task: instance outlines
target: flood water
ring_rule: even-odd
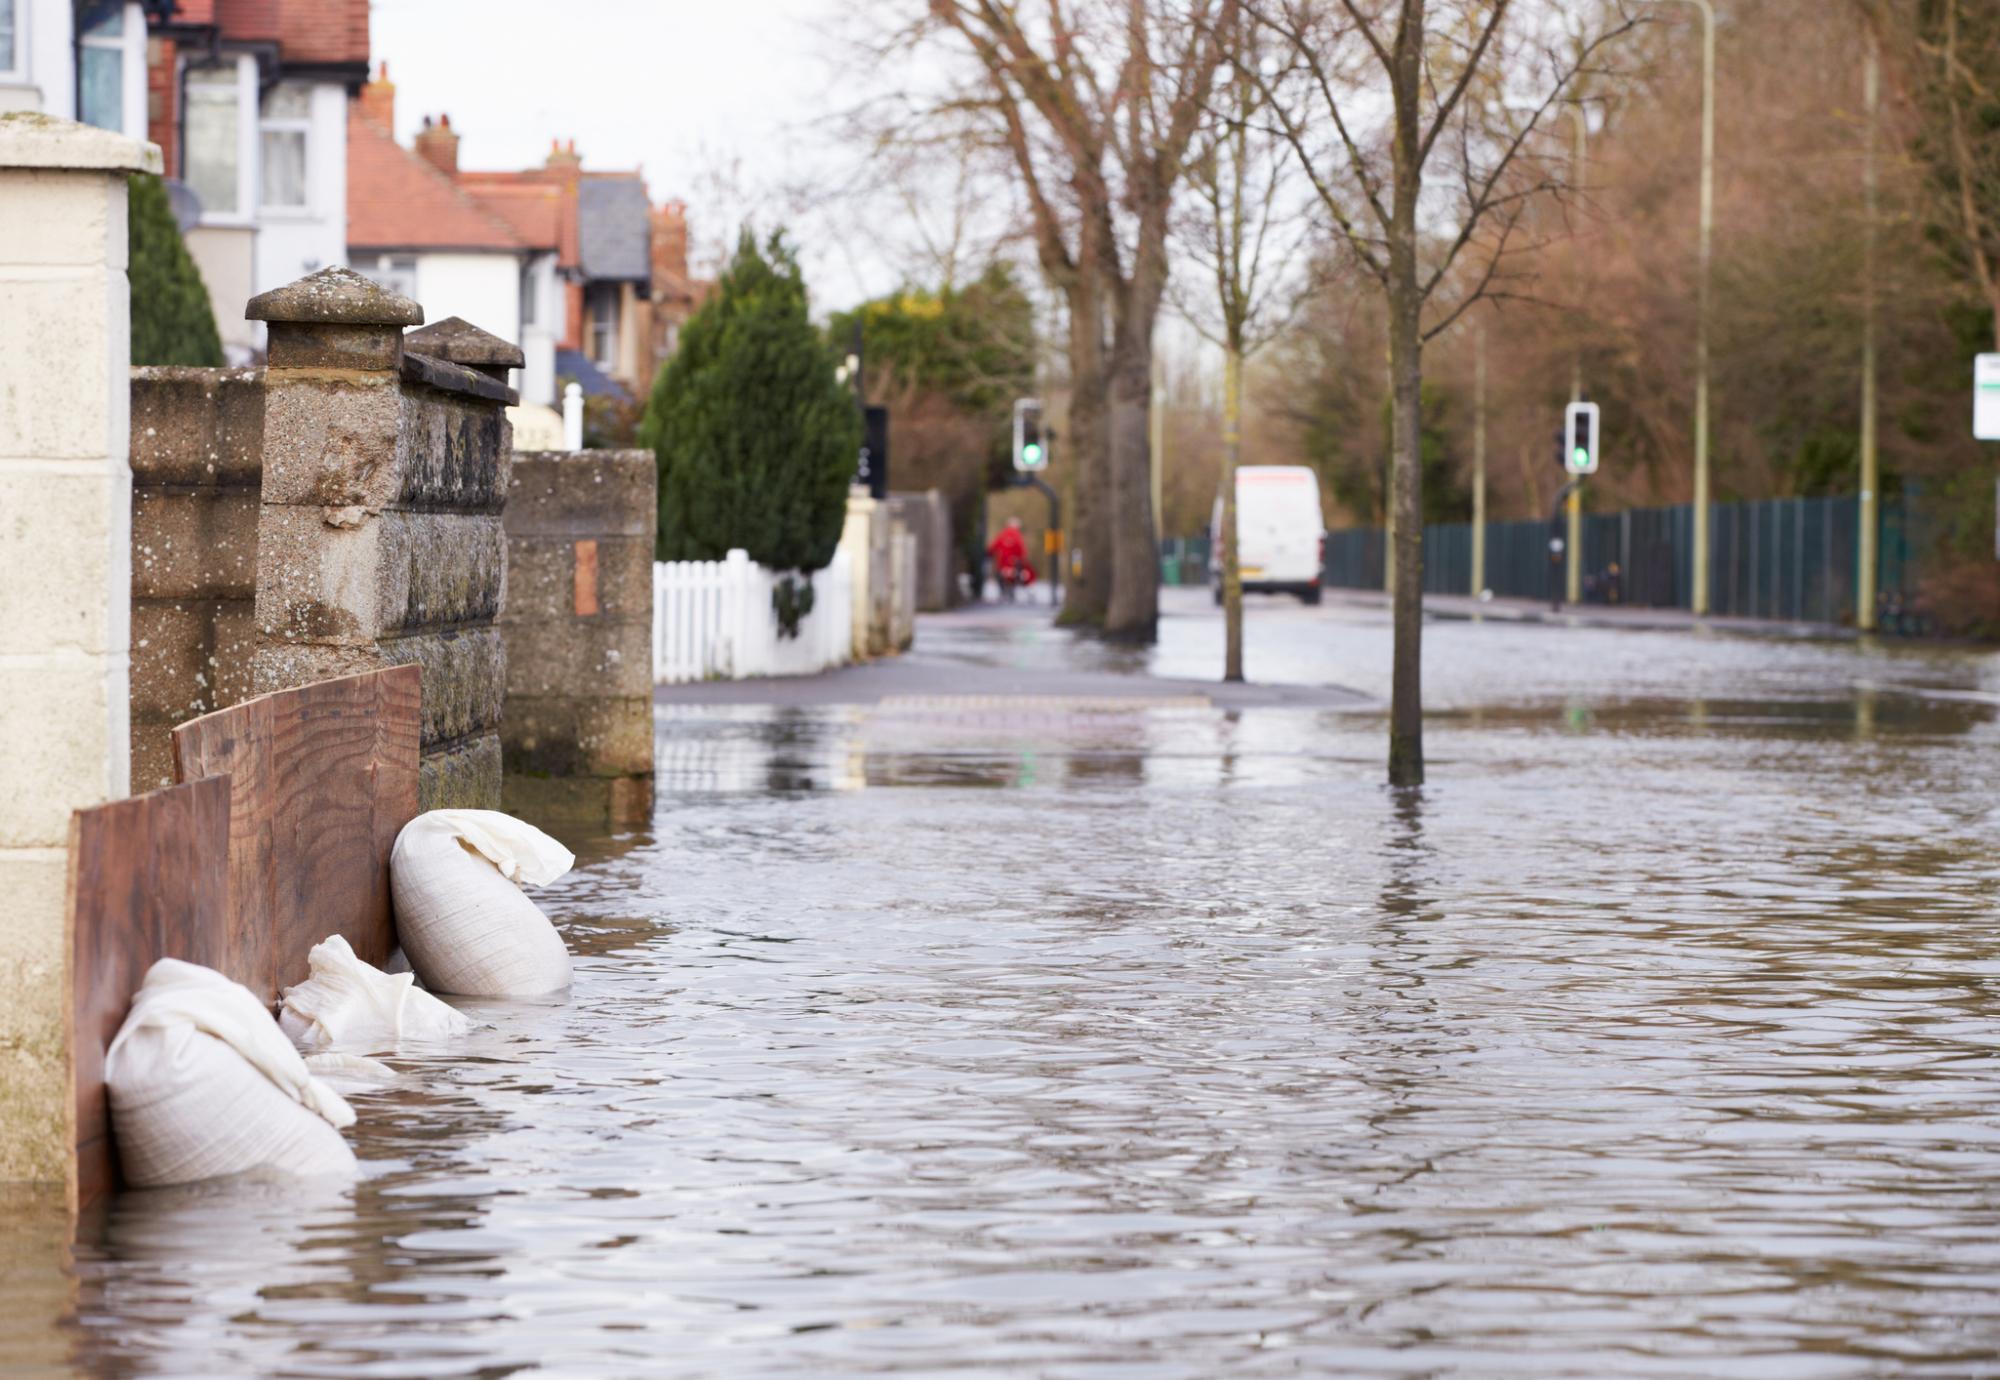
[[[398,1083],[355,1098],[364,1182],[327,1190],[250,1184],[121,1197],[63,1263],[45,1200],[9,1204],[0,1358],[106,1374],[1206,1377],[1210,1376],[2000,1376],[2000,940],[1996,940],[2000,662],[1993,652],[1440,622],[1429,633],[1431,784],[1416,794],[1384,789],[1379,708],[1067,712],[1063,708],[663,706],[659,811],[648,833],[583,841],[584,867],[543,896],[579,958],[566,1001],[464,1005],[491,1026],[451,1053],[397,1058]],[[1388,629],[1377,613],[1257,604],[1251,673],[1386,692]],[[1137,664],[1024,620],[925,631],[972,676],[984,665]],[[1210,672],[1220,634],[1205,605],[1182,597],[1151,662],[1164,673]]]

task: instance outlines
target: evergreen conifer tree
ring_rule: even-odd
[[[658,555],[661,560],[714,560],[739,547],[768,569],[809,573],[830,562],[844,525],[847,490],[857,466],[860,426],[853,395],[835,379],[835,359],[809,321],[807,292],[793,252],[779,233],[761,248],[746,230],[715,294],[683,327],[679,348],[657,378],[639,433],[640,443],[654,451],[659,469]],[[788,628],[810,604],[810,586],[790,592],[792,614],[778,610]]]
[[[164,187],[158,177],[140,174],[129,178],[128,213],[128,273],[130,285],[131,362],[135,365],[181,365],[221,368],[225,361],[206,287],[184,243]]]

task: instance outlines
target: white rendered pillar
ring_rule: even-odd
[[[0,1180],[64,1181],[71,1140],[65,1013],[68,1004],[65,893],[70,812],[129,794],[130,469],[129,464],[129,293],[127,277],[127,174],[160,169],[159,149],[111,132],[36,113],[0,114],[0,897]]]

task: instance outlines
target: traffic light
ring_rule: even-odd
[[[1013,422],[1013,462],[1015,470],[1030,473],[1046,469],[1049,462],[1049,445],[1040,400],[1019,398],[1014,405]]]
[[[1599,464],[1600,418],[1598,405],[1590,402],[1573,402],[1568,405],[1565,418],[1564,461],[1566,469],[1573,474],[1584,475],[1596,473]]]

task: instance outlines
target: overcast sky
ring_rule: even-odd
[[[644,169],[654,201],[686,200],[698,251],[734,238],[734,223],[747,213],[792,223],[819,312],[893,288],[904,267],[892,235],[854,234],[822,199],[801,204],[791,189],[838,180],[845,152],[831,136],[821,117],[848,104],[847,84],[855,79],[844,24],[855,0],[564,0],[372,0],[372,49],[396,85],[398,138],[406,144],[425,116],[447,113],[461,135],[460,162],[467,168],[504,170],[539,165],[554,138],[573,139],[587,169]]]

